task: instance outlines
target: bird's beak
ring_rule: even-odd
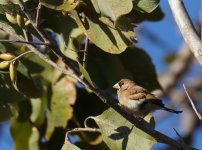
[[[113,87],[113,88],[118,89],[120,88],[119,84],[117,82]]]

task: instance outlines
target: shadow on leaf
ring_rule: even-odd
[[[118,128],[114,130],[118,133],[114,133],[109,136],[109,138],[113,139],[114,140],[118,140],[123,139],[122,146],[122,150],[126,150],[127,145],[128,141],[128,137],[131,132],[132,131],[134,126],[133,125],[131,129],[126,126],[120,126],[122,127],[118,127]]]

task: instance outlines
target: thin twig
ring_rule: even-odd
[[[62,68],[59,66],[54,62],[47,57],[36,49],[33,45],[32,47],[32,44],[34,45],[36,43],[34,43],[30,44],[30,42],[26,43],[28,42],[24,40],[22,36],[16,34],[12,28],[11,28],[2,22],[0,22],[0,29],[4,30],[7,33],[11,36],[15,38],[16,39],[18,40],[16,41],[21,41],[26,44],[26,45],[32,52],[38,56],[43,60],[49,64],[56,69],[60,71],[64,74],[71,76],[73,78],[77,79],[77,78],[73,73],[69,71],[64,68]],[[4,42],[10,42],[10,40],[6,41],[5,39]]]
[[[189,95],[189,94],[186,88],[185,84],[183,84],[183,87],[190,102],[192,106],[192,107],[194,110],[196,114],[200,121],[201,119],[202,121],[202,116],[200,114],[197,110],[193,102],[193,101]]]
[[[42,6],[40,0],[37,8],[36,19],[35,18],[36,22],[36,26],[38,27],[40,22],[41,8]]]
[[[189,16],[186,10],[182,0],[168,0],[169,4],[176,22],[178,26],[185,41],[190,48],[190,49],[200,64],[202,65],[202,55],[201,42],[200,38],[197,34]]]
[[[87,36],[85,39],[84,55],[83,58],[83,66],[86,70],[87,68],[87,61],[88,51],[88,47],[89,41]]]
[[[12,40],[0,39],[0,42],[4,42],[15,43],[21,43],[35,45],[44,45],[48,46],[48,44],[43,42],[34,42],[24,41],[16,40]]]
[[[36,26],[36,21],[30,10],[26,7],[24,2],[22,1],[24,0],[17,0],[19,1],[19,5],[22,11],[24,12],[28,12],[29,13],[25,13],[26,17],[30,20],[30,22],[34,28],[38,33],[44,41],[45,42],[47,42],[46,38],[43,33],[41,33],[37,25]]]
[[[28,37],[27,33],[25,29],[22,29],[24,36],[25,40],[28,41]]]
[[[12,62],[28,54],[33,53],[33,51],[29,51],[25,52],[17,56],[11,60],[8,61],[11,62]]]
[[[185,143],[182,137],[177,131],[174,127],[173,129],[178,137],[179,137],[181,142],[184,143]]]
[[[96,132],[100,133],[102,131],[100,129],[96,128],[74,128],[74,129],[67,132],[69,134],[73,134],[79,132]]]
[[[52,37],[47,34],[44,30],[39,27],[36,26],[36,23],[35,18],[29,9],[28,9],[23,1],[24,0],[18,0],[19,4],[19,5],[21,9],[29,20],[33,27],[43,40],[46,44],[47,43],[51,45],[48,45],[51,50],[52,48],[52,52],[57,56],[62,59],[62,60],[72,72],[78,75],[79,76],[73,76],[78,79],[77,80],[81,82],[81,79],[79,77],[81,74],[77,66],[78,66],[78,63],[67,57],[63,54],[52,38]],[[84,82],[83,84],[85,84]]]

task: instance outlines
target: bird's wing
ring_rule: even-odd
[[[141,100],[146,98],[148,92],[147,91],[147,90],[139,86],[136,85],[134,86],[129,89],[128,88],[127,95],[126,95],[129,99],[134,100]]]
[[[160,104],[162,103],[160,99],[158,98],[153,94],[152,94],[144,88],[137,85],[136,85],[134,86],[133,87],[129,89],[128,95],[127,95],[129,99],[134,100],[140,100],[145,99],[145,103],[147,100],[147,102],[154,101],[154,103],[162,105]]]

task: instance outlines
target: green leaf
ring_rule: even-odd
[[[26,100],[19,102],[18,105],[14,105],[12,106],[12,110],[13,116],[11,120],[10,130],[14,145],[14,150],[20,150],[24,149],[31,150],[39,150],[39,143],[40,135],[38,130],[34,125],[34,124],[30,122],[30,116],[32,112],[31,108],[31,104],[29,100]]]
[[[3,104],[0,99],[0,123],[5,121],[9,120],[12,115],[12,112],[9,105],[7,104]]]
[[[31,99],[32,111],[32,115],[31,113],[30,119],[34,124],[38,126],[41,125],[42,125],[43,121],[44,123],[45,117],[45,112],[46,102],[45,98],[40,98],[42,99],[36,98],[38,99]]]
[[[5,104],[10,103],[14,103],[18,102],[23,99],[24,99],[23,95],[16,91],[15,88],[14,88],[9,76],[9,74],[0,74],[0,101],[2,104],[3,106],[3,102]]]
[[[67,42],[65,46],[65,41],[63,39],[59,38],[60,46],[61,49],[64,50],[64,54],[70,58],[76,61],[78,60],[76,59],[80,56],[78,56],[78,52],[84,36],[83,32],[78,28],[74,28],[71,32],[69,36],[68,44]]]
[[[132,42],[131,37],[134,33],[133,31],[121,31],[117,29],[114,27],[109,26],[105,23],[103,23],[103,20],[99,20],[99,16],[96,16],[96,14],[92,14],[88,16],[83,13],[84,12],[78,13],[75,11],[73,11],[72,15],[79,27],[88,38],[90,40],[97,46],[101,48],[104,51],[114,54],[118,54],[124,51],[128,46],[133,44],[133,40]],[[107,19],[106,17],[105,20]]]
[[[90,76],[85,68],[78,62],[79,66],[79,68],[81,72],[84,76],[87,81],[94,87],[94,85],[90,77]]]
[[[79,148],[75,145],[70,143],[70,142],[66,140],[61,150],[80,150],[80,148]]]
[[[45,7],[56,10],[65,11],[67,12],[72,10],[76,8],[78,6],[79,2],[80,1],[70,0],[65,0],[64,3],[58,6],[52,5],[48,3],[43,3],[45,2],[42,3]]]
[[[51,99],[50,103],[50,107],[47,114],[48,115],[48,119],[47,123],[48,123],[46,134],[46,138],[49,139],[50,139],[51,136],[56,126],[57,127],[61,127],[65,128],[68,122],[68,120],[72,118],[73,113],[73,109],[71,105],[72,105],[75,103],[76,95],[76,90],[74,84],[70,80],[65,77],[64,77],[57,81],[57,82],[52,84],[52,94],[50,98]]]
[[[18,119],[14,117],[13,119],[12,117],[10,131],[13,139],[14,145],[14,150],[21,150],[25,149],[30,150],[39,150],[38,139],[39,141],[39,132],[36,127],[33,127],[31,123],[28,121],[22,122],[18,120]]]
[[[123,149],[132,150],[146,150],[151,149],[151,148],[156,142],[154,138],[147,134],[143,131],[137,128],[132,124],[115,111],[111,109],[109,109],[97,117],[89,117],[95,121],[101,130],[102,135],[104,142],[108,145],[110,149],[123,150]],[[149,118],[148,116],[149,123],[153,126],[153,122],[151,114]]]
[[[36,98],[41,96],[41,92],[37,86],[31,75],[29,71],[29,67],[28,69],[24,64],[20,63],[19,64],[19,65],[17,69],[18,70],[17,73],[17,80],[18,78],[17,85],[17,90],[21,93],[27,96],[28,97]]]
[[[88,47],[88,73],[90,74],[91,78],[95,84],[103,89],[107,89],[112,88],[113,85],[123,78],[127,78],[132,80],[136,82],[138,84],[144,87],[150,91],[155,90],[160,88],[160,86],[158,82],[156,73],[155,68],[150,57],[149,56],[145,51],[136,47],[127,48],[126,51],[118,55],[114,55],[107,53],[102,52],[99,48],[92,44],[91,43]]]
[[[0,4],[4,4],[3,5],[12,3],[17,4],[19,3],[18,0],[0,0]],[[23,0],[25,2],[29,0]]]
[[[77,26],[74,20],[67,15],[63,15],[61,12],[54,10],[49,9],[44,7],[43,12],[42,10],[41,18],[45,19],[44,20],[43,24],[42,22],[44,28],[52,32],[56,33],[59,37],[59,45],[62,51],[65,47],[68,43],[70,39],[71,34],[73,29],[77,28]]]
[[[158,7],[160,0],[133,0],[134,9],[138,10],[145,13],[150,13],[155,9]]]
[[[118,18],[123,15],[127,14],[132,10],[133,6],[132,1],[130,0],[93,0],[92,3],[96,11],[99,13],[99,12],[104,16],[111,18],[111,20],[116,21],[117,19]]]

